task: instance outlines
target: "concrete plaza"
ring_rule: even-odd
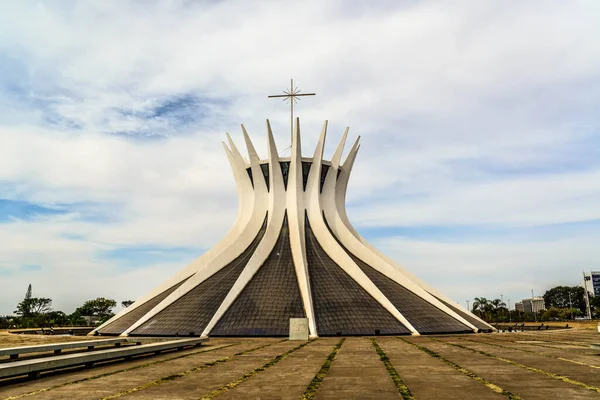
[[[600,350],[590,350],[590,344],[600,342],[600,335],[592,329],[570,329],[564,330],[443,336],[429,336],[321,338],[310,342],[287,341],[280,338],[215,338],[201,347],[103,365],[93,368],[77,368],[67,371],[43,374],[40,379],[0,382],[0,399],[213,399],[402,399],[544,399],[549,398],[572,399],[600,399]],[[22,345],[61,340],[65,338],[29,337],[18,336]],[[0,347],[14,346],[14,336],[0,335]]]

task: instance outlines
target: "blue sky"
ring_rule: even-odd
[[[266,156],[264,120],[269,117],[281,150],[288,146],[287,106],[265,97],[283,90],[293,76],[301,89],[318,93],[299,104],[306,155],[311,154],[323,120],[329,120],[328,155],[346,126],[362,143],[348,195],[349,216],[359,231],[398,262],[460,302],[479,296],[517,300],[559,284],[578,284],[582,270],[600,269],[600,122],[600,24],[596,23],[600,4],[594,1],[527,3],[514,1],[386,2],[367,7],[352,1],[311,2],[271,1],[259,2],[116,1],[86,2],[5,1],[0,7],[0,314],[12,312],[32,282],[34,295],[54,298],[54,307],[69,312],[89,298],[103,296],[122,301],[140,296],[210,248],[233,224],[237,207],[234,182],[220,144],[226,131],[241,145],[240,123],[245,123],[261,155]],[[293,15],[298,29],[289,30],[288,15]]]

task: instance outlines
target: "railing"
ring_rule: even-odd
[[[550,330],[569,329],[571,328],[567,322],[564,326],[546,325],[542,323],[538,325],[513,324],[512,325],[504,324],[497,324],[493,325],[496,329],[504,331],[541,331]]]

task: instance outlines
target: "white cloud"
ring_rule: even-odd
[[[377,240],[373,243],[381,250],[400,262],[403,267],[422,278],[462,304],[476,296],[482,296],[490,298],[500,298],[500,294],[514,302],[529,297],[532,289],[537,297],[550,288],[559,285],[576,285],[582,283],[582,270],[590,271],[600,264],[600,256],[595,248],[600,238],[600,228],[592,232],[586,232],[570,237],[535,242],[512,240],[496,240],[492,241],[481,238],[472,242],[453,243],[396,237]]]
[[[494,181],[483,181],[461,182],[450,178],[445,182],[441,180],[433,180],[429,185],[423,184],[416,196],[398,199],[387,197],[384,202],[359,203],[360,213],[355,219],[357,225],[377,226],[452,225],[480,225],[491,224],[510,227],[519,226],[544,225],[595,220],[600,220],[600,169],[573,173],[559,173],[525,177],[499,178]]]

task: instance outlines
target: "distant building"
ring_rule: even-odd
[[[93,326],[97,325],[101,318],[98,316],[82,316],[83,319],[85,319],[88,326]]]
[[[543,297],[533,297],[535,298],[530,298],[524,299],[521,301],[524,313],[525,312],[534,312],[536,313],[545,310],[545,303]]]
[[[519,312],[524,312],[524,307],[522,302],[516,302],[515,305],[515,310]]]
[[[593,291],[593,295],[596,296],[600,296],[600,271],[591,271],[591,280]]]

